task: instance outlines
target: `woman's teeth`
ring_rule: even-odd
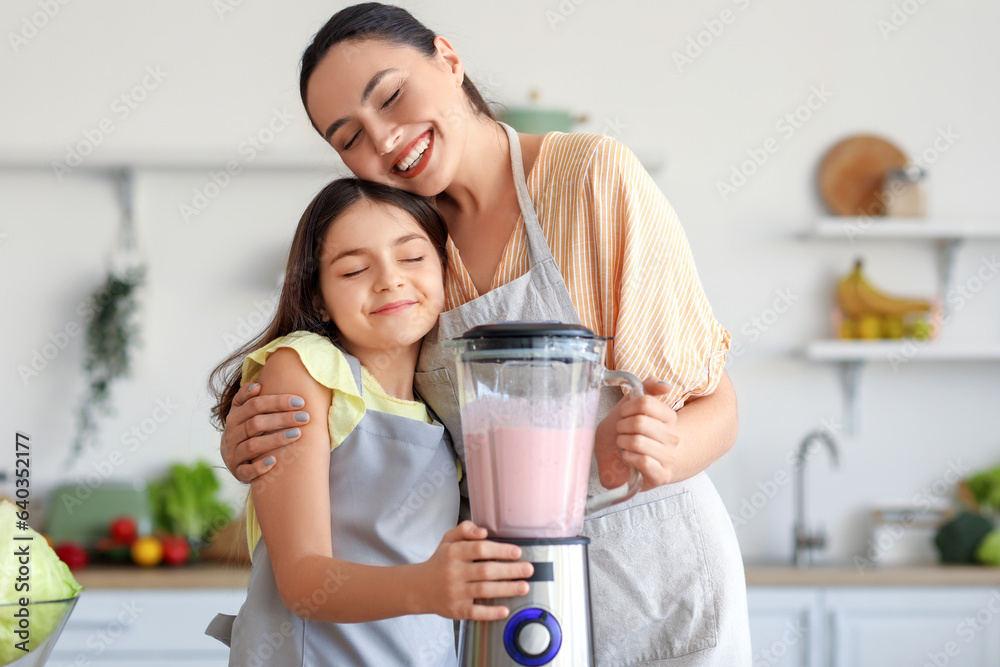
[[[408,170],[417,163],[429,145],[429,139],[424,139],[415,145],[411,151],[399,164],[398,170],[404,172]]]

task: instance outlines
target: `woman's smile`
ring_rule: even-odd
[[[413,141],[401,154],[392,167],[393,173],[406,178],[411,178],[422,172],[430,161],[434,145],[434,135],[433,130],[427,130]]]

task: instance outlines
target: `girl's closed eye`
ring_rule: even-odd
[[[361,134],[361,130],[358,130],[355,134],[351,136],[347,143],[345,143],[343,150],[349,150],[357,141]]]
[[[342,274],[344,278],[349,278],[357,276],[364,272],[368,267],[362,267],[352,271]]]

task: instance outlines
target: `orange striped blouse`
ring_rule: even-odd
[[[675,411],[689,398],[711,394],[721,378],[732,335],[715,319],[698,276],[687,239],[675,211],[630,150],[605,135],[553,132],[546,135],[526,183],[539,222],[583,325],[604,336],[614,337],[608,344],[607,367],[628,370],[643,378],[654,376],[673,386],[664,399]],[[457,248],[449,237],[446,285],[446,309],[453,309],[479,296]],[[528,271],[527,242],[523,224],[517,224],[504,250],[491,289],[504,285]]]

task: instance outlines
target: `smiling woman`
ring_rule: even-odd
[[[415,388],[452,435],[459,458],[465,457],[452,354],[443,343],[475,326],[508,320],[576,322],[609,339],[606,365],[644,378],[645,397],[625,397],[613,388],[602,393],[590,490],[625,484],[629,464],[642,471],[645,490],[611,512],[586,520],[582,534],[590,538],[595,655],[599,665],[735,666],[751,664],[744,573],[733,526],[705,468],[728,451],[736,437],[736,400],[723,365],[731,336],[715,318],[702,287],[685,234],[672,207],[630,151],[610,137],[587,134],[520,135],[496,120],[465,74],[463,62],[447,39],[430,31],[400,7],[365,2],[338,12],[317,34],[303,55],[299,92],[313,125],[357,177],[432,198],[448,229],[444,311],[423,342],[414,378]],[[241,479],[268,479],[268,457],[301,447],[285,430],[294,425],[287,395],[262,382],[269,396],[259,401],[257,386],[239,394],[226,421],[223,455],[230,470]]]

